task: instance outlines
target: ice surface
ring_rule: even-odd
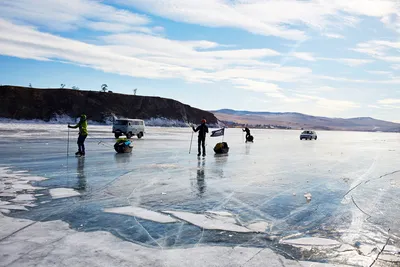
[[[237,221],[233,218],[229,216],[224,216],[210,213],[206,214],[196,214],[187,212],[177,211],[165,211],[163,212],[168,213],[178,218],[205,229],[214,230],[222,230],[242,233],[251,232],[251,230],[239,225],[237,225]]]
[[[69,188],[54,188],[49,190],[50,194],[51,195],[53,199],[64,198],[76,196],[78,196],[81,194],[73,189]]]
[[[121,207],[104,209],[105,212],[112,213],[121,214],[138,217],[144,219],[153,221],[161,223],[170,223],[179,221],[167,215],[149,210],[140,207],[126,206],[125,207]]]
[[[111,234],[103,231],[91,232],[78,232],[69,228],[67,224],[59,221],[33,223],[28,220],[17,221],[0,215],[0,224],[5,227],[0,228],[0,238],[4,229],[11,233],[18,227],[30,226],[11,235],[9,233],[7,239],[0,241],[1,251],[0,249],[1,266],[24,266],[28,267],[35,266],[65,265],[72,266],[141,266],[145,267],[152,266],[180,267],[189,266],[193,267],[214,266],[252,266],[256,267],[267,266],[335,267],[346,266],[322,263],[291,260],[277,254],[268,248],[254,248],[237,246],[233,247],[226,247],[202,246],[187,248],[179,248],[163,250],[145,247],[129,242],[122,241]]]
[[[100,241],[99,236],[105,235],[124,244],[136,243],[134,248],[144,252],[142,245],[151,252],[146,260],[156,266],[170,262],[166,258],[183,251],[194,255],[213,252],[214,261],[220,257],[227,257],[238,265],[250,266],[263,258],[283,256],[289,259],[306,259],[313,262],[328,262],[340,265],[369,266],[388,239],[388,246],[400,248],[400,212],[398,208],[400,196],[400,169],[396,161],[400,156],[400,150],[393,150],[398,144],[398,135],[388,133],[318,132],[319,138],[316,142],[299,142],[297,131],[265,130],[252,130],[257,142],[244,145],[240,129],[227,129],[225,139],[231,148],[228,156],[214,156],[212,147],[223,138],[206,138],[208,157],[197,159],[197,141],[194,135],[192,153],[188,154],[191,134],[190,128],[167,128],[147,127],[145,137],[139,140],[133,137],[134,153],[127,155],[116,155],[113,149],[114,140],[110,126],[95,126],[89,123],[89,136],[86,142],[87,154],[85,158],[75,158],[77,132],[70,130],[69,157],[67,157],[67,125],[23,124],[0,124],[0,201],[6,202],[0,208],[14,218],[27,218],[42,226],[56,227],[64,222],[70,225],[71,236],[76,228],[88,243]],[[105,212],[105,210],[131,206],[147,209],[128,216]],[[75,194],[80,193],[79,198],[63,198],[55,201],[50,195],[56,188],[64,188]],[[176,222],[162,223],[158,220],[163,211],[171,211]],[[396,250],[387,248],[380,256],[396,263]],[[315,238],[322,238],[339,242],[337,246],[315,245]],[[223,255],[228,251],[235,253],[250,251],[243,261]],[[18,258],[18,253],[27,249],[32,243],[21,243],[13,255]],[[26,234],[24,241],[29,239],[36,224],[16,234]],[[127,256],[123,253],[114,255],[110,246],[105,245],[107,251],[119,260]],[[290,244],[303,238],[313,238],[309,244]],[[46,239],[46,233],[38,231],[34,239]],[[375,266],[384,266],[389,263],[378,260]],[[110,259],[101,259],[110,265],[117,265]],[[308,193],[312,194],[310,203],[303,196]],[[88,248],[87,257],[92,257],[94,252]],[[48,261],[56,259],[55,254],[50,254]],[[50,245],[39,252],[45,255]],[[296,261],[286,265],[300,266]],[[36,199],[23,199],[32,194]],[[10,204],[21,210],[9,209]],[[164,254],[158,251],[175,251]],[[21,260],[30,261],[24,255]],[[17,198],[22,202],[12,202]],[[71,241],[67,238],[61,242]],[[128,261],[127,265],[135,265]]]

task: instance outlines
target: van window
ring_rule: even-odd
[[[117,125],[128,125],[128,121],[124,120],[116,120],[114,124]]]

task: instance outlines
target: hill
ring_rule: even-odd
[[[262,112],[240,111],[228,109],[220,109],[222,110],[211,111],[218,119],[228,125],[236,126],[241,126],[244,124],[252,125],[253,127],[268,128],[312,129],[335,130],[364,131],[375,131],[396,132],[400,131],[400,124],[381,120],[377,120],[369,117],[349,118],[350,119],[321,117],[292,112]]]
[[[126,95],[122,94],[66,89],[41,89],[11,86],[0,86],[0,118],[23,120],[40,120],[49,121],[58,116],[68,116],[73,118],[78,117],[82,112],[87,115],[89,120],[100,122],[106,122],[110,120],[114,117],[137,118],[148,120],[160,118],[188,123],[198,123],[202,118],[206,118],[210,124],[218,124],[217,118],[212,113],[183,104],[175,100],[158,97]]]

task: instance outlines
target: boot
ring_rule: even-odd
[[[76,156],[80,156],[81,155],[81,151],[77,151],[75,154]]]

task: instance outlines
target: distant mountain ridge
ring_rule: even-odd
[[[335,130],[364,131],[375,131],[396,132],[400,132],[400,124],[376,119],[369,117],[360,117],[344,119],[345,118],[334,118],[314,116],[295,112],[256,112],[243,110],[221,109],[219,110],[211,111],[218,119],[228,124],[232,123],[237,124],[246,124],[260,127],[268,125],[280,126],[284,128],[288,128],[299,129],[303,128],[312,129]]]

